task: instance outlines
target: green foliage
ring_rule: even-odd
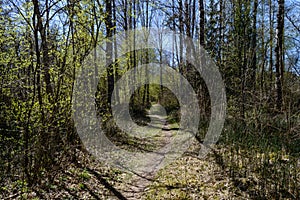
[[[0,157],[0,198],[19,192],[22,198],[30,198],[30,189],[38,187],[56,191],[66,186],[53,184],[57,174],[71,163],[77,163],[78,152],[84,151],[74,126],[71,107],[73,96],[74,82],[87,55],[99,44],[105,43],[109,31],[113,34],[144,25],[151,27],[167,26],[197,39],[199,32],[198,2],[194,0],[195,7],[191,5],[179,5],[180,1],[166,2],[158,6],[150,2],[129,1],[127,6],[118,1],[26,1],[19,1],[0,1]],[[274,106],[278,97],[276,90],[275,63],[275,54],[276,32],[274,27],[278,5],[277,1],[260,1],[256,10],[255,1],[235,0],[228,2],[210,0],[205,9],[205,48],[218,66],[222,74],[226,86],[228,105],[228,116],[218,148],[220,156],[214,160],[222,160],[223,164],[202,162],[194,160],[179,160],[157,175],[163,182],[155,182],[145,196],[149,199],[193,199],[198,193],[204,198],[219,198],[215,193],[220,191],[225,197],[242,196],[241,191],[246,190],[252,198],[278,198],[299,197],[299,179],[300,125],[300,97],[299,58],[298,30],[299,20],[286,20],[296,13],[297,4],[286,9],[285,37],[284,48],[283,96],[283,107],[280,111]],[[190,47],[174,46],[173,52],[166,52],[161,49],[141,49],[133,51],[125,42],[121,48],[127,50],[124,55],[120,55],[114,43],[111,58],[118,57],[111,65],[112,71],[98,72],[100,76],[95,101],[98,114],[109,138],[118,145],[132,151],[153,151],[163,145],[161,137],[143,140],[122,132],[116,125],[111,114],[108,94],[113,91],[108,86],[109,77],[115,82],[136,66],[151,63],[159,63],[173,68],[175,72],[182,72],[199,96],[200,106],[204,113],[199,126],[198,140],[201,140],[205,135],[208,124],[210,105],[208,92],[198,73],[182,59],[180,54],[188,51]],[[168,128],[173,129],[180,127],[180,106],[176,97],[168,88],[153,84],[147,85],[136,89],[132,98],[126,94],[129,85],[135,85],[137,80],[143,80],[158,72],[159,67],[156,72],[134,70],[134,79],[121,86],[119,96],[130,98],[130,114],[137,124],[145,125],[149,122],[148,111],[152,104],[160,103],[167,111]],[[79,181],[71,184],[71,193],[91,189],[85,184],[93,179],[88,170],[74,171],[69,172]],[[216,167],[218,164],[226,172],[224,176],[229,177],[233,181],[215,179],[201,183],[201,179],[214,175],[201,176],[202,167]],[[70,174],[59,176],[58,182],[70,181]],[[128,35],[128,42],[135,43],[135,35]],[[178,83],[172,76],[162,81]],[[109,13],[108,2],[112,8]],[[226,190],[227,185],[233,192]]]
[[[89,180],[91,178],[90,174],[86,171],[84,169],[83,173],[82,171],[80,175],[79,175],[82,180]]]

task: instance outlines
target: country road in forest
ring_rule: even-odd
[[[27,200],[77,199],[116,200],[163,200],[258,199],[300,199],[300,0],[170,0],[98,0],[94,1],[60,0],[0,0],[0,199]]]
[[[123,192],[124,196],[128,199],[141,199],[143,193],[148,185],[152,183],[155,175],[160,168],[163,163],[164,158],[170,149],[170,143],[175,133],[172,133],[177,130],[171,130],[169,125],[167,119],[166,113],[161,111],[161,106],[158,104],[154,104],[148,112],[150,114],[146,115],[151,119],[151,127],[159,128],[162,127],[158,134],[151,136],[154,137],[160,137],[157,141],[161,147],[154,155],[156,158],[155,163],[151,163],[151,166],[149,166],[148,170],[143,173],[133,174],[127,189]],[[160,159],[157,159],[157,154],[161,154]]]

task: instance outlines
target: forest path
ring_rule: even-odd
[[[159,133],[154,135],[150,132],[149,137],[156,137],[157,145],[161,147],[158,151],[157,154],[161,155],[159,159],[155,160],[149,167],[147,172],[135,173],[131,173],[131,177],[127,180],[128,182],[122,193],[126,199],[132,200],[137,199],[141,199],[144,192],[147,188],[153,181],[156,174],[161,167],[164,163],[164,155],[167,154],[170,149],[171,142],[174,135],[174,130],[170,129],[170,124],[167,123],[167,117],[165,112],[161,110],[161,106],[158,104],[154,104],[149,112],[148,116],[151,120],[151,126],[160,129]]]

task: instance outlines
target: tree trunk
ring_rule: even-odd
[[[106,0],[106,18],[105,22],[106,26],[106,37],[109,38],[106,43],[106,53],[107,81],[107,99],[108,107],[110,107],[111,103],[111,98],[114,87],[114,78],[113,65],[112,61],[113,51],[112,47],[113,47],[111,39],[113,32],[112,13],[112,0]]]
[[[254,92],[255,88],[256,78],[257,60],[257,52],[256,54],[257,48],[257,30],[256,26],[257,20],[257,16],[258,0],[255,0],[254,3],[253,17],[252,32],[251,47],[252,56],[250,74],[250,87]]]
[[[276,39],[277,39],[275,51],[276,55],[276,66],[275,64],[276,70],[276,83],[277,99],[277,103],[276,103],[278,111],[282,111],[283,101],[283,90],[282,92],[283,84],[283,74],[284,70],[283,53],[284,53],[283,46],[284,26],[284,0],[280,0],[278,1],[279,9],[278,7],[277,22],[277,32]]]

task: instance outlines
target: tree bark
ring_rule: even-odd
[[[113,30],[112,13],[112,0],[106,0],[106,17],[105,21],[106,27],[106,36],[108,39],[106,43],[106,56],[107,82],[107,99],[108,107],[110,107],[111,103],[111,99],[114,87],[114,81],[113,62],[112,64],[113,58],[113,44],[111,40],[112,34],[113,34]]]
[[[284,14],[285,10],[284,5],[284,0],[279,0],[278,3],[279,9],[278,7],[277,22],[277,32],[276,39],[277,39],[275,51],[276,55],[276,66],[275,64],[276,72],[276,81],[277,101],[277,107],[278,111],[282,111],[283,103],[283,90],[282,92],[283,84],[283,77],[284,69],[283,54],[284,52],[283,47],[284,27]]]

